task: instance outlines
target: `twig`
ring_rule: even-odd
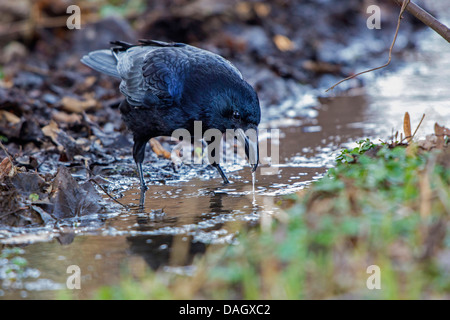
[[[407,11],[436,32],[443,38],[450,43],[450,29],[436,19],[430,14],[419,6],[412,2],[410,2],[406,8]],[[391,0],[398,5],[403,5],[404,0]]]
[[[421,125],[424,119],[425,115],[424,113],[420,121],[413,134],[411,138],[411,140],[413,139],[416,134],[416,133]]]
[[[0,219],[1,219],[11,214],[13,214],[19,212],[19,211],[29,209],[29,207],[27,206],[25,207],[20,207],[12,211],[10,211],[1,215],[0,214]]]
[[[98,183],[94,178],[90,178],[89,181],[91,181],[95,183],[101,190],[115,202],[127,209],[129,209],[129,207],[127,205],[123,204],[107,192],[105,188]]]
[[[336,86],[345,81],[349,80],[365,73],[366,73],[380,69],[387,67],[390,64],[392,56],[392,51],[396,41],[401,21],[402,17],[402,15],[410,1],[411,0],[404,0],[402,4],[402,5],[398,19],[396,30],[394,36],[394,38],[391,44],[389,51],[389,57],[387,63],[381,66],[367,70],[358,73],[341,80],[325,91],[326,92],[330,91],[328,90],[333,90]]]
[[[122,203],[108,193],[108,191],[95,180],[96,176],[93,174],[92,169],[91,171],[87,165],[85,167],[86,171],[87,169],[88,174],[93,176],[93,177],[88,179],[88,181],[94,182],[103,192],[115,202],[122,206],[123,207],[128,210],[129,208],[130,207]]]

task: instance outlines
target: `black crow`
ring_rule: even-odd
[[[98,71],[121,79],[120,91],[126,97],[120,105],[121,116],[134,137],[133,157],[136,163],[142,190],[146,190],[142,168],[145,152],[145,147],[150,138],[161,136],[171,136],[174,130],[183,128],[193,133],[195,121],[201,121],[203,132],[213,128],[225,133],[226,129],[234,129],[244,142],[246,155],[252,165],[253,172],[257,169],[259,154],[257,139],[252,141],[244,132],[250,129],[257,130],[260,120],[261,112],[257,95],[253,88],[244,80],[238,69],[221,56],[196,47],[181,43],[169,43],[152,40],[139,40],[139,44],[134,45],[120,41],[110,42],[114,46],[109,50],[92,51],[81,59],[84,64]],[[218,170],[224,182],[229,181],[217,161],[211,164]]]

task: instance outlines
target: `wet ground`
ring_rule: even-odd
[[[324,93],[325,87],[307,90],[300,106],[279,106],[287,110],[279,117],[266,117],[261,128],[280,130],[279,149],[280,163],[274,167],[277,173],[262,176],[259,168],[253,193],[250,167],[238,165],[225,167],[232,184],[224,186],[220,177],[210,170],[192,168],[163,181],[152,176],[152,170],[157,170],[148,160],[145,166],[149,186],[143,208],[139,208],[140,194],[137,178],[108,175],[115,185],[108,190],[122,203],[131,207],[127,210],[104,195],[108,210],[105,214],[69,219],[50,228],[44,227],[26,233],[14,228],[2,230],[0,241],[10,247],[23,248],[15,254],[28,262],[17,269],[15,281],[9,281],[7,271],[13,269],[10,259],[0,259],[0,299],[21,298],[54,298],[59,289],[66,289],[67,267],[74,264],[80,267],[82,279],[82,289],[70,292],[77,298],[89,298],[93,292],[103,285],[117,283],[121,273],[140,274],[149,268],[162,268],[168,272],[193,272],[192,262],[196,255],[204,253],[209,247],[227,244],[237,245],[235,236],[244,224],[250,227],[284,215],[276,204],[284,199],[284,195],[300,190],[323,175],[333,164],[337,149],[350,146],[356,141],[366,137],[387,140],[393,131],[401,131],[404,111],[409,111],[414,129],[425,112],[426,117],[418,133],[419,137],[431,132],[435,121],[448,126],[450,119],[449,75],[450,53],[447,43],[432,32],[426,30],[417,50],[405,55],[403,66],[393,71],[369,75],[365,86],[337,95]],[[290,110],[295,113],[293,117],[286,117]]]
[[[24,296],[30,298],[53,297],[53,292],[47,289],[64,288],[67,276],[66,269],[69,265],[77,265],[82,269],[83,289],[77,294],[79,298],[88,297],[90,290],[105,284],[113,284],[123,270],[133,273],[137,267],[140,271],[145,265],[154,269],[162,267],[171,272],[190,272],[194,255],[203,253],[210,245],[236,244],[235,236],[243,223],[252,226],[279,214],[280,209],[274,204],[283,200],[283,195],[302,189],[312,181],[321,177],[328,168],[333,165],[335,151],[344,145],[364,137],[367,133],[364,127],[365,116],[363,111],[367,109],[366,95],[333,98],[310,112],[318,115],[308,118],[291,120],[292,124],[280,128],[278,120],[264,125],[273,125],[281,131],[279,143],[280,164],[276,166],[277,174],[261,175],[258,169],[256,177],[255,194],[252,189],[252,179],[249,166],[229,173],[230,185],[223,185],[220,177],[208,178],[193,178],[186,181],[173,180],[164,184],[154,180],[146,194],[144,208],[139,208],[140,192],[137,178],[121,181],[124,185],[120,203],[132,206],[132,209],[124,209],[105,196],[105,200],[110,202],[113,212],[101,218],[90,216],[79,219],[75,228],[72,221],[60,224],[59,228],[49,231],[44,228],[32,234],[16,234],[3,240],[5,244],[34,242],[24,246],[23,256],[31,267],[38,270],[39,277],[23,279],[20,290],[3,290],[4,298]],[[342,106],[346,106],[345,114],[341,113]]]

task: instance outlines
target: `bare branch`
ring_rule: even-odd
[[[409,0],[391,0],[402,7],[399,16],[396,30],[395,34],[394,39],[389,50],[389,58],[387,63],[379,67],[373,68],[353,75],[341,80],[325,91],[333,90],[337,85],[343,82],[356,77],[362,74],[377,70],[385,67],[389,65],[391,61],[392,51],[398,34],[401,18],[402,20],[402,15],[405,10],[412,14],[418,19],[442,36],[446,41],[450,42],[450,29],[436,19],[430,14],[419,6]]]
[[[406,6],[406,11],[415,16],[415,17],[435,31],[443,38],[448,42],[450,42],[450,29],[436,19],[430,14],[419,6],[412,2],[411,2]],[[403,5],[404,0],[391,0],[398,5]]]
[[[403,13],[410,2],[410,0],[404,0],[402,4],[402,8],[401,8],[394,37],[389,50],[389,57],[387,63],[381,66],[367,70],[358,73],[341,80],[326,90],[325,92],[328,92],[329,90],[333,90],[336,86],[345,81],[349,80],[358,76],[362,74],[377,70],[383,68],[387,67],[390,64],[392,56],[392,51],[396,41]]]

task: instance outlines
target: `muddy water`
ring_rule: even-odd
[[[6,281],[7,260],[0,260],[0,298],[58,298],[58,289],[66,289],[67,267],[71,265],[79,266],[81,273],[81,290],[69,291],[76,298],[89,298],[94,291],[103,285],[116,284],[122,274],[141,274],[149,268],[189,274],[193,271],[192,262],[196,255],[203,253],[209,246],[237,245],[235,236],[243,224],[250,226],[267,223],[270,219],[283,218],[283,213],[274,203],[283,200],[283,195],[298,191],[323,175],[333,162],[337,150],[365,137],[388,139],[393,129],[401,131],[402,115],[409,110],[414,126],[425,112],[426,119],[419,132],[419,136],[430,132],[435,121],[450,125],[450,94],[449,90],[450,49],[447,43],[429,31],[420,45],[419,53],[406,55],[406,65],[394,72],[386,72],[380,77],[371,80],[366,88],[353,90],[345,95],[318,98],[316,106],[307,110],[308,117],[296,119],[277,119],[261,124],[265,129],[276,128],[280,130],[279,151],[280,164],[276,166],[276,173],[263,176],[258,168],[254,192],[250,167],[226,168],[231,184],[224,186],[220,177],[215,175],[211,178],[196,177],[164,183],[152,182],[146,194],[143,208],[139,208],[140,195],[136,178],[123,181],[128,187],[124,189],[120,201],[127,205],[133,205],[133,209],[125,209],[109,200],[111,209],[109,214],[85,219],[60,225],[51,230],[43,228],[32,235],[20,235],[3,241],[13,246],[16,240],[20,242],[23,251],[19,254],[28,262],[17,273],[16,281]]]
[[[17,235],[5,241],[12,244],[16,241],[33,243],[24,246],[23,256],[28,262],[27,266],[35,270],[36,278],[28,277],[16,284],[17,289],[8,288],[0,291],[4,298],[18,297],[35,298],[53,297],[57,289],[66,288],[67,266],[79,265],[82,276],[82,290],[72,291],[79,298],[88,298],[92,291],[102,285],[117,283],[121,272],[140,272],[147,268],[163,268],[170,272],[192,273],[191,264],[195,256],[204,252],[211,245],[236,244],[235,236],[243,224],[250,226],[260,223],[268,223],[270,219],[283,218],[283,213],[274,203],[283,200],[283,195],[302,189],[312,181],[321,177],[327,169],[332,166],[336,150],[346,143],[350,143],[364,136],[365,130],[357,124],[364,122],[364,112],[367,108],[366,96],[358,95],[322,100],[322,104],[309,112],[315,116],[302,119],[276,120],[262,124],[265,129],[276,128],[280,130],[279,149],[279,164],[275,166],[273,174],[261,175],[261,168],[257,171],[254,192],[250,167],[226,168],[231,184],[223,185],[220,177],[214,173],[214,178],[195,178],[184,181],[152,182],[146,194],[143,208],[139,208],[140,194],[136,178],[123,182],[132,185],[123,194],[119,201],[133,208],[127,210],[111,202],[112,214],[80,220],[76,223],[61,224],[57,230],[42,230],[32,236]]]

